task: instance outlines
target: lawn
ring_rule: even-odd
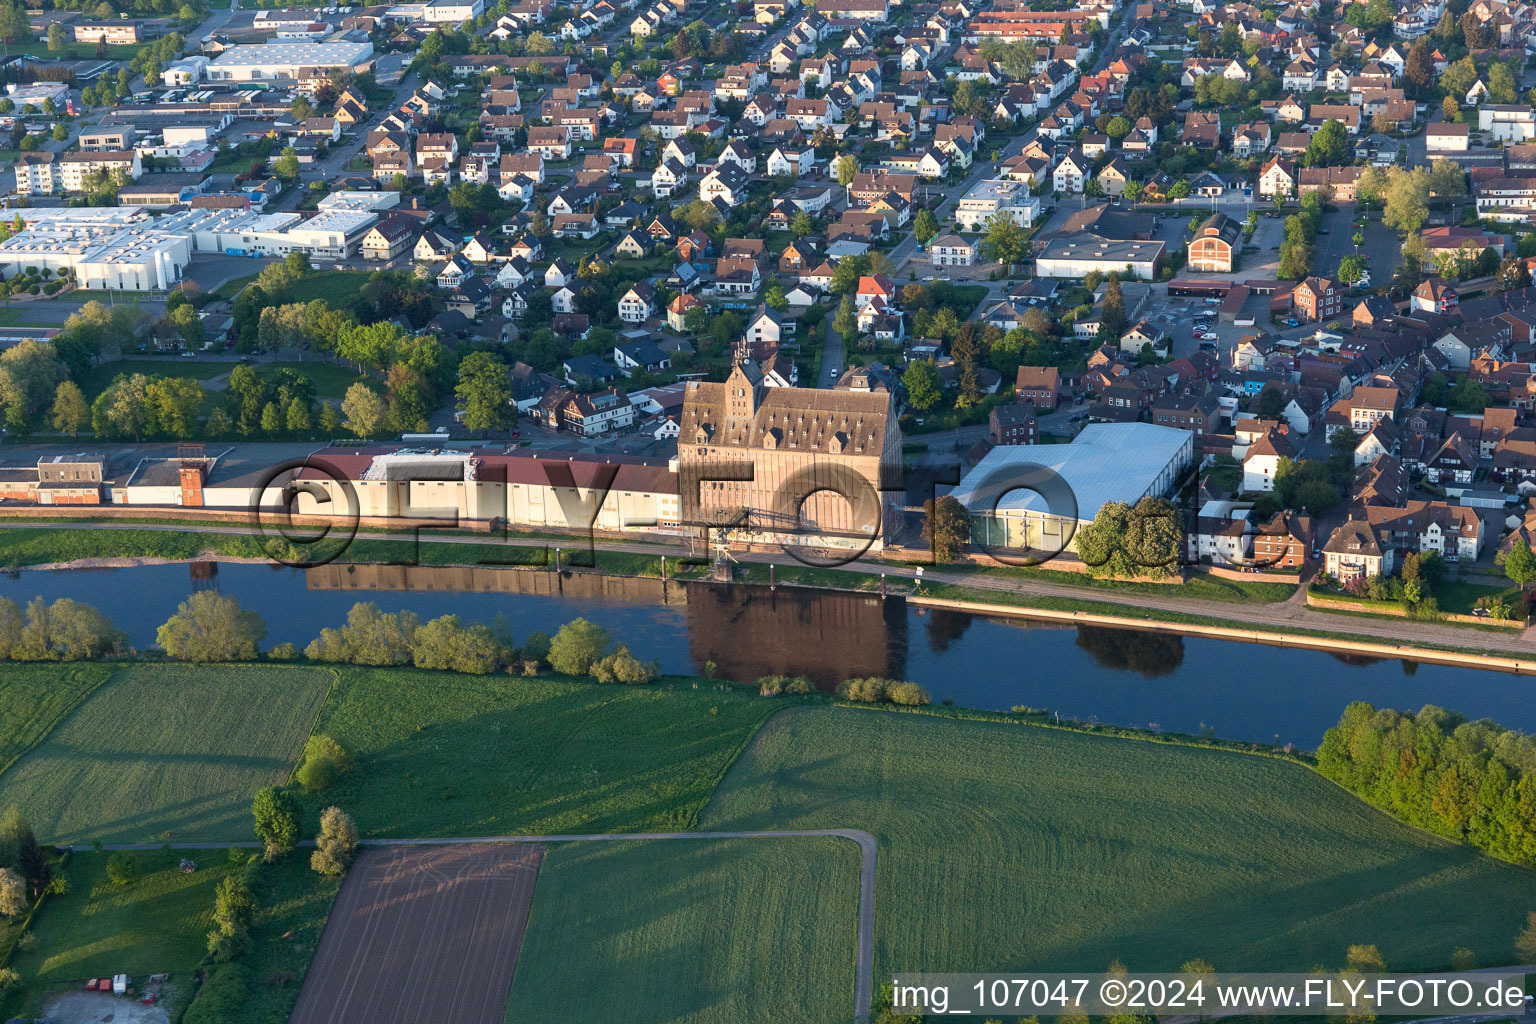
[[[1480,598],[1486,598],[1491,601],[1500,597],[1510,605],[1518,606],[1521,599],[1521,588],[1516,585],[1481,584],[1456,580],[1445,580],[1434,586],[1434,595],[1442,611],[1457,614],[1471,614]]]
[[[140,530],[93,530],[62,526],[56,529],[22,529],[0,530],[0,566],[23,566],[101,557],[155,557],[173,560],[188,560],[207,550],[235,557],[263,557],[262,541],[256,536],[236,534],[177,533],[148,528]]]
[[[330,803],[352,808],[364,836],[433,836],[645,830],[690,828],[720,777],[774,702],[740,693],[701,694],[662,687],[629,687],[495,675],[476,677],[414,671],[343,669],[316,726],[355,753],[360,766],[328,791],[306,798],[307,821]]]
[[[287,303],[306,303],[316,299],[324,299],[334,308],[349,308],[361,300],[360,291],[376,271],[324,270],[314,272],[294,282],[285,297]]]
[[[24,994],[11,1000],[10,1009],[26,1006],[33,1013],[40,1011],[42,999],[50,987],[65,987],[63,983],[119,973],[142,976],[153,973],[190,974],[202,959],[217,884],[231,869],[223,852],[193,853],[200,870],[185,874],[177,868],[183,854],[159,850],[136,854],[141,872],[138,880],[124,888],[115,887],[106,877],[107,852],[73,854],[67,862],[68,892],[48,899],[33,921],[36,944],[17,952],[10,963],[27,985]]]
[[[87,400],[91,401],[111,384],[118,376],[139,373],[152,377],[182,377],[202,381],[229,373],[236,364],[228,362],[216,362],[168,357],[163,359],[126,359],[100,363],[89,368],[78,382]]]
[[[791,709],[769,720],[729,773],[699,822],[704,829],[860,827],[880,837],[876,978],[898,971],[1100,970],[1117,958],[1133,970],[1170,970],[1198,955],[1222,970],[1297,970],[1340,966],[1350,943],[1376,943],[1393,970],[1442,968],[1459,945],[1473,948],[1480,964],[1510,963],[1536,875],[1396,823],[1300,765],[1260,756],[1097,736],[1003,722],[976,722],[867,710]]]
[[[1264,581],[1261,577],[1250,580],[1236,580],[1219,577],[1200,571],[1193,572],[1183,584],[1130,581],[1098,578],[1084,573],[1049,568],[1049,563],[1040,567],[959,564],[942,566],[944,572],[998,578],[1013,578],[1088,588],[1227,602],[1268,603],[1284,601],[1294,594],[1297,584]]]
[[[286,781],[333,678],[329,670],[270,666],[197,667],[168,665],[143,665],[124,668],[61,721],[43,741],[0,777],[0,806],[20,806],[44,843],[249,840],[250,836],[250,798],[261,787]]]
[[[606,1021],[647,1024],[686,1020],[695,1024],[733,1024],[744,1020],[791,1019],[808,1024],[845,1022],[852,1018],[858,865],[857,846],[832,837],[566,844],[550,846],[538,878],[530,920],[508,1004],[507,1022]]]
[[[361,382],[382,395],[385,384],[376,378],[334,363],[314,360],[298,362],[280,362],[261,364],[258,368],[259,375],[267,379],[273,378],[279,369],[288,369],[299,373],[314,385],[316,398],[341,400],[353,384]]]

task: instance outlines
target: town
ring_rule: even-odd
[[[1468,971],[1535,962],[1536,707],[1506,676],[1536,673],[1536,7],[1513,0],[428,0],[376,6],[283,6],[293,0],[0,0],[0,1015],[62,1024],[559,1020],[917,1022],[892,1005],[891,977],[918,971]],[[1116,801],[1139,808],[1111,826],[1096,812]]]

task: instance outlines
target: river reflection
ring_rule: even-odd
[[[577,616],[599,623],[642,658],[658,660],[667,673],[696,673],[712,661],[719,676],[745,682],[770,674],[804,675],[827,689],[849,676],[880,675],[911,679],[963,706],[1004,710],[1019,705],[1050,709],[1066,717],[1193,733],[1206,724],[1222,737],[1286,742],[1312,749],[1353,699],[1411,710],[1434,703],[1536,732],[1536,681],[1512,675],[1132,630],[1069,627],[1014,618],[993,619],[870,595],[631,579],[539,571],[334,565],[307,572],[263,565],[228,564],[192,570],[186,565],[21,573],[0,578],[0,594],[23,603],[35,596],[76,598],[95,605],[143,648],[154,645],[156,629],[194,589],[215,587],[264,617],[269,643],[307,644],[324,626],[340,624],[355,601],[371,600],[387,611],[410,609],[425,619],[451,613],[482,622],[504,615],[517,635],[553,631]]]

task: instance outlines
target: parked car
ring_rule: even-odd
[[[1213,332],[1207,332],[1202,335],[1202,340],[1207,341],[1217,341],[1220,336]]]
[[[1217,349],[1217,345],[1213,342],[1207,341],[1200,341],[1199,348],[1203,350],[1214,351]]]
[[[1288,327],[1296,327],[1300,326],[1300,322],[1294,318],[1288,318],[1282,321],[1283,324]]]

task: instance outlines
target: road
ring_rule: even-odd
[[[999,148],[998,162],[977,157],[965,178],[954,184],[939,185],[923,184],[922,191],[928,199],[925,203],[942,222],[942,211],[945,206],[957,200],[983,179],[996,176],[1001,163],[1021,152],[1038,135],[1038,129],[1034,127],[1014,138]],[[1120,18],[1113,22],[1102,47],[1096,53],[1088,69],[1079,69],[1080,76],[1095,74],[1105,64],[1123,36],[1125,15],[1122,10]],[[909,232],[888,254],[894,267],[898,271],[917,254],[916,238]],[[984,140],[980,148],[988,148],[991,144]]]
[[[829,390],[836,384],[842,373],[845,365],[844,343],[841,335],[833,326],[832,321],[833,317],[825,317],[825,337],[817,379],[813,386]]]
[[[360,845],[368,847],[428,846],[478,844],[547,844],[563,842],[663,841],[714,839],[770,839],[827,837],[848,839],[856,843],[860,850],[859,893],[857,911],[855,1004],[855,1022],[867,1024],[871,1016],[874,944],[874,903],[878,845],[874,835],[859,829],[799,829],[783,830],[621,833],[554,835],[440,837],[361,840]],[[179,850],[261,849],[263,844],[253,842],[232,843],[104,844],[99,849],[111,851],[149,851],[167,848]],[[75,852],[85,852],[97,848],[86,843],[66,847]],[[314,846],[313,840],[305,840],[300,846]]]

